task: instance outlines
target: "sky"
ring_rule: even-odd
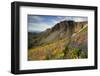
[[[52,16],[48,15],[50,16],[46,15],[28,15],[28,32],[40,32],[46,30],[47,28],[51,28],[52,27],[56,24],[62,21],[67,20],[72,20],[76,22],[85,21],[87,21],[89,19],[86,17],[72,16]]]

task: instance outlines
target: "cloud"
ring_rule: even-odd
[[[50,28],[53,27],[49,25],[44,23],[39,24],[35,23],[28,23],[28,27],[29,25],[28,30],[30,32],[38,31],[38,32],[46,30],[48,28]]]
[[[73,16],[68,16],[67,15],[66,20],[72,20],[76,22],[88,21],[88,19],[89,18],[85,17]]]
[[[33,22],[37,23],[35,22],[40,22],[44,19],[40,16],[38,16],[28,15],[28,22],[31,23],[35,23]]]
[[[29,32],[36,31],[43,31],[47,29],[48,28],[50,28],[54,26],[58,21],[54,19],[57,17],[47,16],[39,16],[29,15],[28,18],[28,30]]]
[[[87,21],[88,21],[88,18],[86,17],[76,17],[78,18],[74,18],[74,21],[78,22]]]

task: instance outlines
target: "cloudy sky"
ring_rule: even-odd
[[[50,28],[54,26],[55,24],[61,22],[59,21],[69,20],[73,20],[77,22],[83,21],[87,21],[89,19],[87,17],[83,17],[73,16],[54,16],[40,15],[28,15],[28,32],[34,32],[35,31],[40,32],[46,30],[48,28]]]

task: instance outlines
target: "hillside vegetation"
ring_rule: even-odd
[[[55,60],[60,59],[81,59],[79,58],[83,59],[88,57],[87,42],[87,28],[88,30],[87,22],[81,23],[70,22],[70,24],[69,22],[66,26],[65,22],[64,24],[63,22],[64,26],[60,23],[61,25],[60,24],[61,28],[60,26],[59,29],[57,24],[56,27],[54,27],[51,29],[46,30],[46,34],[45,32],[39,33],[41,34],[35,35],[30,37],[31,41],[29,41],[34,43],[34,45],[31,44],[31,47],[28,48],[28,60],[52,60],[57,59]],[[68,27],[72,25],[73,27]],[[83,24],[82,26],[79,24]],[[74,27],[74,29],[72,28]],[[32,40],[33,38],[33,42]],[[66,27],[67,25],[67,28]]]

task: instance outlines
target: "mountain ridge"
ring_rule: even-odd
[[[54,25],[54,27],[46,29],[45,31],[35,34],[35,36],[32,36],[35,37],[35,38],[38,37],[37,39],[35,39],[33,38],[34,40],[33,40],[34,42],[31,43],[34,44],[39,41],[39,44],[45,43],[45,42],[49,42],[49,41],[58,40],[63,38],[65,38],[65,37],[70,38],[74,32],[78,32],[78,30],[82,29],[87,22],[62,21]],[[30,35],[29,35],[30,36]],[[32,41],[32,40],[31,41]],[[30,44],[29,45],[30,45]]]

